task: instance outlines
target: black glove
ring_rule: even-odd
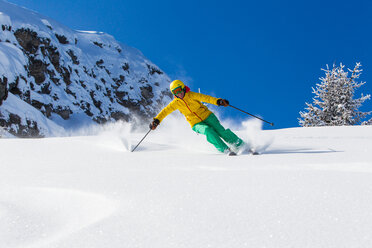
[[[151,122],[153,123],[150,123],[149,127],[151,130],[155,130],[160,123],[160,121],[158,119],[154,118],[155,119]]]
[[[217,101],[217,105],[220,106],[224,106],[225,107],[229,106],[229,101],[225,99],[218,99]]]

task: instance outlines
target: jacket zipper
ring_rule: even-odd
[[[185,104],[187,108],[188,108],[190,112],[197,116],[201,121],[203,121],[201,117],[200,119],[200,115],[199,117],[195,112],[192,112],[187,103],[182,99],[181,99]]]

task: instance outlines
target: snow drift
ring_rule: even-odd
[[[0,139],[0,248],[29,247],[37,248],[112,247],[162,247],[216,247],[220,248],[243,247],[328,247],[371,247],[372,206],[371,202],[372,182],[372,130],[370,126],[350,127],[295,128],[260,132],[260,136],[272,142],[262,155],[256,156],[245,155],[230,157],[217,153],[209,146],[204,137],[193,133],[180,122],[170,120],[149,135],[136,152],[131,153],[121,139],[125,137],[130,144],[136,144],[145,134],[134,132],[124,125],[108,127],[97,135],[59,138],[31,139]],[[165,135],[172,127],[179,136],[173,137]],[[244,128],[236,133],[241,136],[250,132]],[[122,132],[129,134],[122,137],[114,134]],[[178,130],[171,125],[173,121],[179,126]]]

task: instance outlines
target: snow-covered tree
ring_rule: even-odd
[[[300,112],[299,124],[302,126],[332,126],[353,125],[360,124],[362,119],[372,113],[372,112],[362,112],[358,110],[364,101],[371,98],[369,94],[365,96],[362,93],[360,98],[354,99],[355,90],[365,84],[365,82],[355,82],[360,77],[362,70],[360,69],[361,63],[357,63],[353,70],[344,71],[344,65],[336,66],[334,64],[332,70],[330,70],[327,64],[327,69],[322,69],[326,73],[325,77],[320,78],[321,82],[316,85],[316,89],[312,88],[315,95],[312,104],[306,103],[307,107],[305,108],[308,112]],[[348,76],[349,72],[352,73],[350,77]]]

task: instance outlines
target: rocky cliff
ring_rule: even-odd
[[[144,57],[141,52],[117,41],[110,35],[98,32],[76,31],[68,28],[51,19],[34,12],[0,0],[0,126],[17,137],[41,137],[53,135],[70,126],[89,121],[100,123],[119,120],[131,121],[136,116],[148,120],[163,106],[171,99],[167,88],[170,82],[169,77],[153,63]]]

